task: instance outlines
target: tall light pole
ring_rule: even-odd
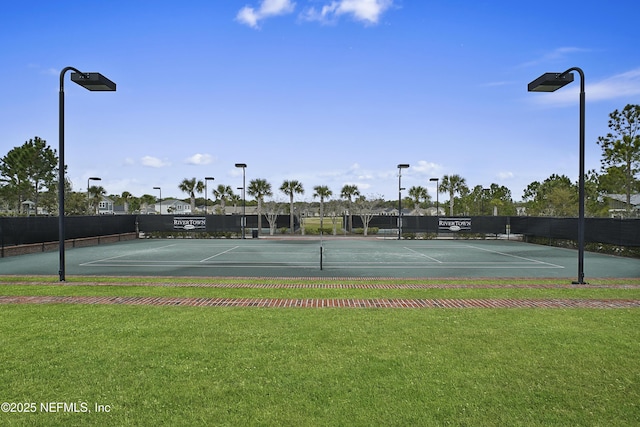
[[[72,72],[70,80],[91,91],[116,91],[116,84],[101,74],[96,72],[84,73],[73,67],[66,67],[60,72],[59,87],[59,152],[58,197],[59,211],[58,215],[59,239],[59,281],[65,281],[65,200],[65,174],[64,151],[64,76],[68,70]]]
[[[246,238],[245,237],[246,217],[246,202],[245,193],[246,195],[245,174],[247,164],[243,163],[237,163],[236,162],[235,167],[240,168],[242,168],[243,174],[242,197],[243,201],[242,216],[242,221],[241,225],[242,229],[242,239]]]
[[[87,181],[87,198],[88,208],[90,208],[90,191],[89,193],[90,185],[90,181],[93,180],[97,181],[101,181],[101,178],[99,177],[89,177]]]
[[[537,92],[552,92],[574,81],[573,71],[577,72],[580,77],[579,118],[579,206],[578,229],[578,279],[572,284],[585,284],[584,279],[584,238],[585,220],[584,216],[585,212],[585,108],[585,79],[584,72],[579,67],[573,67],[561,73],[546,73],[535,80],[528,84],[528,91]]]
[[[161,187],[153,187],[153,189],[159,190],[159,213],[161,216],[162,212],[162,196]]]
[[[213,180],[212,181],[216,178],[212,177],[205,177],[205,215],[207,212],[207,200],[208,196],[207,183],[209,180]]]
[[[439,216],[439,178],[429,178],[431,179],[428,181],[434,182],[435,180],[436,184],[436,216]]]
[[[402,213],[401,192],[403,189],[401,186],[401,173],[402,169],[411,167],[409,164],[398,164],[397,166],[399,171],[398,178],[398,187],[399,191],[398,198],[398,240],[402,239],[401,238],[402,232]]]

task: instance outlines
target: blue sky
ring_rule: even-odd
[[[246,180],[265,178],[272,184],[276,198],[285,200],[277,189],[285,179],[301,180],[306,191],[299,199],[311,201],[314,185],[328,185],[337,196],[344,184],[357,184],[362,194],[395,199],[398,191],[397,164],[408,163],[412,166],[402,174],[402,187],[424,186],[435,200],[435,186],[428,178],[460,174],[469,186],[497,184],[510,188],[514,199],[519,201],[526,186],[556,173],[578,180],[578,81],[554,93],[528,93],[526,85],[544,72],[560,72],[572,67],[583,68],[586,78],[586,168],[600,170],[601,149],[595,141],[608,132],[608,114],[628,104],[640,104],[640,44],[636,33],[640,4],[635,0],[566,0],[558,4],[509,1],[349,0],[102,1],[86,3],[36,0],[28,2],[3,1],[0,16],[0,49],[2,53],[0,111],[0,156],[37,135],[58,149],[58,95],[60,71],[66,66],[102,73],[118,84],[116,93],[89,92],[65,78],[65,157],[74,190],[85,191],[88,177],[97,176],[108,193],[158,194],[152,187],[161,186],[163,196],[188,197],[177,188],[183,178],[214,176],[209,188],[223,183],[234,188],[242,186],[242,172],[234,164],[247,163]]]

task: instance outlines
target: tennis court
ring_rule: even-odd
[[[402,240],[367,238],[334,238],[324,239],[307,237],[288,239],[211,239],[207,240],[185,239],[145,239],[66,250],[66,275],[155,276],[195,276],[326,277],[396,277],[400,278],[441,277],[522,277],[575,278],[577,273],[577,252],[573,250],[500,240]],[[640,260],[586,252],[585,257],[585,278],[610,277],[640,278]],[[0,259],[1,274],[24,275],[56,275],[58,271],[58,251]]]

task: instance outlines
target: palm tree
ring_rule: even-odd
[[[121,198],[123,202],[124,206],[124,212],[125,214],[128,213],[129,209],[129,202],[132,198],[133,197],[131,193],[127,191],[125,191],[121,194]]]
[[[271,196],[272,194],[271,184],[264,179],[253,179],[249,184],[247,190],[248,194],[255,197],[258,203],[257,211],[258,219],[258,233],[261,234],[262,224],[262,212],[262,205],[264,196]]]
[[[220,201],[220,209],[224,215],[225,212],[226,202],[231,199],[234,194],[231,187],[227,185],[219,184],[216,188],[212,190],[213,195],[215,196],[216,200]]]
[[[195,213],[195,192],[202,192],[204,189],[204,184],[201,180],[197,180],[195,177],[191,179],[184,179],[179,186],[180,190],[189,194],[190,198],[191,210],[192,213]]]
[[[430,198],[427,189],[421,186],[412,186],[409,190],[409,194],[412,199],[413,197],[415,208],[416,209],[420,208],[419,207],[420,201],[423,200],[428,201]]]
[[[157,200],[156,196],[151,195],[147,194],[144,194],[144,195],[140,197],[141,209],[141,211],[143,207],[146,213],[148,214],[149,205],[157,202]]]
[[[89,193],[92,197],[91,196],[92,203],[95,208],[95,214],[99,214],[99,204],[103,196],[106,195],[106,190],[101,186],[91,186],[89,189]]]
[[[295,180],[285,180],[281,186],[279,191],[281,191],[290,197],[290,233],[293,234],[294,230],[294,213],[293,204],[294,194],[303,194],[304,192],[303,185],[299,181]]]
[[[324,207],[324,201],[329,198],[333,194],[331,190],[326,186],[314,186],[314,192],[313,197],[320,197],[320,224],[321,234],[323,233],[323,229]]]
[[[457,175],[450,175],[452,176],[445,175],[442,180],[440,186],[440,191],[446,193],[448,192],[450,196],[449,204],[450,206],[450,215],[453,216],[454,208],[454,194],[463,192],[468,190],[465,179]]]
[[[344,185],[341,191],[341,197],[348,200],[349,212],[349,222],[348,226],[349,228],[349,232],[353,231],[352,230],[352,197],[360,196],[360,193],[356,185],[350,185],[346,184],[348,185]]]

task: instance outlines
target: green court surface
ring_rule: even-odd
[[[214,239],[206,240],[184,239],[152,239],[128,241],[66,250],[66,275],[92,275],[121,276],[183,276],[206,277],[224,276],[263,277],[319,277],[464,278],[483,277],[560,278],[575,279],[577,275],[577,251],[505,240],[401,240],[370,238],[334,238],[324,239],[307,237],[287,239]],[[585,278],[640,278],[640,260],[585,252]],[[50,252],[0,258],[0,275],[58,275],[59,252]]]

